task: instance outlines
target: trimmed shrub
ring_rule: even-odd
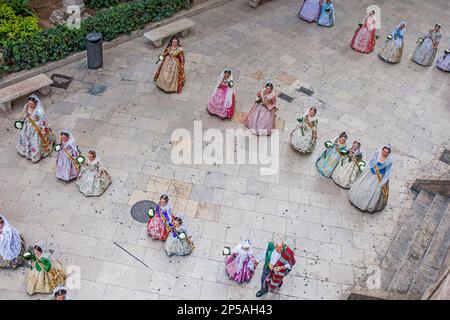
[[[84,2],[87,7],[98,10],[100,9],[107,8],[117,5],[119,2],[119,0],[85,0]]]
[[[102,33],[105,40],[109,41],[117,37],[122,34],[129,34],[134,31],[141,29],[148,23],[158,21],[166,17],[172,16],[176,12],[189,6],[188,0],[141,0],[133,2],[121,4],[116,6],[98,11],[94,17],[90,17],[82,21],[80,29],[71,30],[64,26],[60,26],[40,32],[36,32],[30,35],[22,36],[14,40],[9,40],[4,47],[4,62],[0,67],[0,73],[9,73],[32,68],[44,63],[61,59],[73,53],[84,50],[86,46],[85,42],[85,38],[88,33],[94,32],[98,32]]]
[[[4,3],[0,5],[0,47],[4,47],[8,41],[14,41],[18,39],[24,38],[33,34],[40,30],[38,23],[38,19],[33,16],[22,17],[16,15],[12,7]]]

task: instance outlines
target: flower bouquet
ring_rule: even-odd
[[[23,127],[24,121],[23,121],[17,120],[19,121],[15,121],[14,124],[14,128],[19,129],[17,130],[21,130]]]
[[[393,38],[394,37],[390,34],[388,35],[387,36],[387,40],[392,40]]]
[[[424,40],[423,38],[418,38],[417,43],[422,44]]]
[[[304,118],[303,117],[299,117],[298,119],[297,117],[297,121],[301,123],[303,122]]]
[[[186,240],[187,236],[186,237],[186,233],[182,232],[178,234],[178,238],[182,240]]]
[[[23,255],[23,257],[25,260],[29,260],[32,259],[33,255],[30,251],[26,251]]]
[[[223,255],[227,256],[231,255],[231,251],[230,247],[224,247],[222,251]]]
[[[259,99],[255,100],[255,103],[259,104],[262,103],[262,98],[257,98]]]
[[[62,149],[62,148],[61,144],[55,144],[54,146],[54,150],[57,152],[61,151]]]
[[[361,171],[365,171],[364,170],[366,166],[366,165],[365,161],[362,160],[358,162],[358,166]]]
[[[329,141],[326,141],[324,144],[326,148],[331,148],[333,146],[333,142]]]
[[[159,55],[158,58],[157,62],[156,63],[157,65],[160,61],[161,63],[164,59],[164,56],[163,55]]]
[[[445,55],[448,55],[450,53],[450,49],[445,49],[447,50],[444,50]]]
[[[231,88],[235,87],[234,86],[234,82],[233,81],[229,81],[228,83],[228,87]]]
[[[364,26],[363,25],[363,24],[360,20],[358,23],[359,28],[360,27]]]
[[[76,160],[79,165],[83,164],[85,161],[85,157],[80,155],[80,156],[77,157]]]
[[[155,212],[153,208],[150,208],[147,213],[147,214],[150,218],[150,219],[154,217],[155,216]]]

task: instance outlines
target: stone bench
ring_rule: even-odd
[[[22,81],[0,89],[0,108],[6,113],[6,110],[11,110],[11,103],[13,100],[31,93],[38,90],[41,94],[45,95],[49,94],[50,90],[49,86],[54,82],[44,74],[40,74]]]
[[[151,43],[156,47],[161,47],[164,39],[174,35],[181,34],[183,37],[187,35],[189,31],[195,24],[192,20],[185,18],[173,22],[166,25],[152,30],[148,32],[144,33],[144,37],[150,40]]]

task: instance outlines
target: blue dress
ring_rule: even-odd
[[[317,22],[320,26],[330,27],[334,26],[335,20],[334,5],[331,3],[327,3],[325,2],[321,7],[321,12],[319,18]]]
[[[316,161],[316,166],[320,174],[325,177],[329,178],[332,174],[339,162],[344,156],[348,152],[347,145],[341,145],[335,141],[331,147],[326,149]]]

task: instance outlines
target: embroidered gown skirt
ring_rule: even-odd
[[[43,158],[51,154],[52,151],[53,143],[55,140],[54,136],[50,128],[45,125],[45,121],[40,127],[39,123],[35,123],[39,126],[42,133],[47,140],[47,145],[44,145],[38,133],[34,128],[27,116],[24,122],[23,128],[20,132],[16,146],[17,151],[20,155],[25,157],[33,162],[37,162]]]
[[[445,54],[444,52],[444,55],[437,59],[436,63],[437,67],[438,68],[443,71],[450,72],[450,54]]]
[[[321,175],[327,178],[331,177],[332,174],[339,162],[341,158],[340,155],[334,146],[333,147],[326,149],[318,159],[317,158],[316,165],[317,169]]]
[[[76,182],[79,188],[80,192],[87,196],[100,196],[108,187],[112,180],[111,177],[107,171],[103,169],[101,169],[94,165],[87,165],[82,168]]]
[[[21,243],[21,249],[19,255],[15,258],[11,260],[8,260],[4,259],[0,254],[0,268],[11,268],[15,269],[22,265],[25,261],[24,257],[23,259],[23,254],[24,254],[26,250],[25,246],[25,242],[22,236],[23,235],[20,235]]]
[[[56,167],[56,177],[62,180],[69,181],[78,177],[78,169],[73,162],[67,155],[64,150],[58,152]],[[75,160],[79,155],[78,151],[73,149],[70,147],[66,147],[69,154],[71,154]]]
[[[162,63],[161,69],[158,77],[156,80],[156,85],[161,89],[166,92],[170,93],[174,92],[178,92],[178,80],[180,71],[178,66],[174,60],[170,57],[166,57]]]
[[[259,135],[271,135],[271,131],[275,128],[275,114],[274,110],[269,110],[261,104],[255,103],[246,118],[245,123],[246,127],[250,129],[254,134]]]
[[[379,54],[380,58],[387,62],[392,63],[396,63],[400,62],[402,56],[403,50],[403,41],[402,39],[398,39],[396,40],[392,39],[390,40],[386,40],[383,45],[381,49]]]
[[[192,251],[192,249],[186,240],[184,240],[180,239],[172,234],[169,234],[164,246],[166,252],[168,256],[176,255],[180,256],[184,256],[190,254]]]
[[[349,199],[351,203],[362,211],[366,211],[371,213],[379,211],[385,208],[387,204],[388,198],[388,191],[386,197],[383,193],[376,174],[372,173],[369,167],[367,167],[351,186],[349,192]]]
[[[425,66],[430,66],[433,62],[435,58],[437,50],[437,49],[433,48],[433,44],[431,39],[427,37],[428,38],[425,38],[423,42],[417,46],[413,54],[412,59],[412,60],[418,64]]]
[[[361,173],[359,167],[355,161],[348,161],[348,158],[343,159],[345,160],[339,162],[332,174],[331,177],[335,183],[344,188],[349,189],[353,183],[358,177]]]
[[[292,148],[304,154],[310,153],[314,150],[316,143],[317,138],[317,134],[313,134],[314,131],[307,125],[300,124],[291,132],[290,139],[290,144]]]
[[[255,267],[250,257],[247,257],[243,263],[241,268],[239,270],[239,259],[236,260],[237,254],[235,253],[228,257],[226,263],[225,270],[230,279],[235,281],[239,283],[249,282],[253,275]]]
[[[226,97],[228,90],[228,86],[221,86],[211,98],[208,104],[208,108],[207,109],[210,114],[216,115],[223,119],[227,118],[230,119],[233,117],[235,105],[235,98],[233,94],[232,103],[228,109],[225,105]]]
[[[308,22],[312,22],[317,21],[318,18],[321,10],[320,0],[305,0],[299,12],[298,18],[299,16],[299,18]]]
[[[165,224],[163,219],[157,214],[155,214],[155,216],[149,220],[147,227],[147,232],[150,237],[154,240],[166,240],[168,236],[168,232]]]
[[[355,50],[362,53],[369,53],[373,51],[374,50],[375,42],[375,32],[372,32],[364,25],[357,29],[351,42],[351,47]]]

